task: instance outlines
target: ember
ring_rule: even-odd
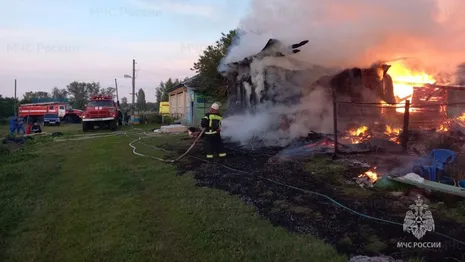
[[[369,170],[370,171],[367,171],[355,178],[357,184],[359,184],[362,188],[365,187],[373,187],[373,184],[377,181],[378,177],[378,174],[373,171]],[[376,167],[372,169],[375,170],[376,168]]]
[[[365,173],[360,175],[359,177],[367,177],[370,181],[374,183],[378,178],[378,174],[373,171],[366,171]],[[374,169],[376,169],[375,167]]]

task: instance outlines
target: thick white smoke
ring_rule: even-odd
[[[422,69],[433,74],[442,71],[455,73],[457,65],[465,61],[465,19],[465,0],[396,0],[384,1],[362,0],[296,0],[292,1],[280,0],[252,0],[250,13],[239,22],[244,32],[222,62],[221,69],[226,64],[238,61],[258,53],[270,38],[278,39],[288,45],[298,43],[303,40],[309,40],[308,44],[300,48],[301,52],[287,57],[266,57],[260,60],[254,60],[251,66],[252,82],[257,88],[257,95],[263,89],[264,69],[268,66],[300,71],[305,70],[306,74],[298,76],[296,82],[290,83],[277,72],[275,77],[266,75],[267,79],[276,78],[277,89],[287,95],[301,88],[305,89],[321,76],[334,72],[331,68],[340,68],[356,66],[367,67],[375,61],[388,60],[399,57],[412,57]],[[332,132],[332,105],[327,93],[318,89],[303,97],[300,104],[289,106],[273,106],[265,104],[256,109],[255,113],[230,117],[224,120],[223,134],[244,143],[255,136],[265,139],[265,145],[284,145],[294,138],[306,135],[309,131]],[[283,114],[292,118],[289,134],[274,130]],[[324,67],[311,67],[317,64]]]
[[[228,59],[244,57],[260,50],[260,42],[263,47],[269,37],[279,39],[290,44],[297,43],[304,39],[310,41],[297,57],[302,60],[329,67],[342,66],[366,66],[376,60],[384,60],[402,56],[420,58],[424,64],[435,69],[442,68],[452,68],[465,61],[465,52],[462,48],[465,44],[465,22],[463,18],[465,14],[465,1],[459,0],[411,0],[407,1],[399,0],[382,1],[362,0],[328,0],[324,1],[316,0],[252,0],[251,11],[240,23],[242,29],[247,32],[252,32],[243,37],[239,44],[229,52]],[[263,33],[257,36],[256,32]]]

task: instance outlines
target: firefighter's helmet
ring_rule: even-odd
[[[221,103],[217,102],[216,102],[211,105],[211,109],[218,110],[220,109]]]

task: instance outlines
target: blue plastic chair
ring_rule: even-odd
[[[436,177],[436,172],[439,168],[439,170],[444,171],[446,165],[451,163],[455,161],[456,156],[454,151],[446,149],[435,149],[431,151],[428,157],[419,159],[414,165],[413,170],[420,169],[420,176],[425,177],[425,172],[427,172],[429,176],[428,180],[436,182],[437,178]]]
[[[465,190],[465,179],[463,180],[462,180],[457,183],[459,187],[464,188]]]

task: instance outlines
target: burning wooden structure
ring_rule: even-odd
[[[280,58],[284,56],[299,53],[298,47],[305,45],[309,41],[303,41],[285,48],[279,40],[270,39],[261,52],[252,57],[248,57],[239,62],[227,64],[227,69],[222,72],[228,78],[228,113],[233,114],[249,110],[253,111],[256,106],[265,102],[294,105],[299,102],[300,98],[319,88],[326,89],[328,104],[332,101],[332,91],[335,90],[338,98],[342,98],[349,102],[378,102],[395,103],[392,79],[388,73],[390,65],[382,63],[377,63],[368,68],[352,68],[343,70],[338,73],[334,70],[317,66],[288,68],[263,62],[268,58]],[[382,110],[370,110],[378,115]]]
[[[302,99],[318,89],[322,90],[326,95],[326,105],[331,106],[335,97],[337,102],[337,121],[342,123],[338,126],[341,141],[356,144],[376,138],[398,144],[401,142],[400,135],[410,133],[401,131],[409,127],[413,129],[445,131],[449,129],[452,120],[460,118],[465,110],[465,86],[439,85],[433,77],[423,72],[410,71],[402,62],[397,61],[387,62],[378,62],[367,68],[350,68],[342,70],[337,70],[314,66],[283,66],[279,59],[288,56],[299,52],[298,47],[305,45],[307,41],[286,47],[278,40],[270,39],[264,48],[255,56],[246,58],[239,62],[228,64],[223,73],[228,79],[228,114],[237,114],[245,111],[254,112],[257,106],[263,103],[294,105],[302,103]],[[409,108],[406,115],[405,104],[408,99]],[[463,129],[465,135],[465,123]]]

